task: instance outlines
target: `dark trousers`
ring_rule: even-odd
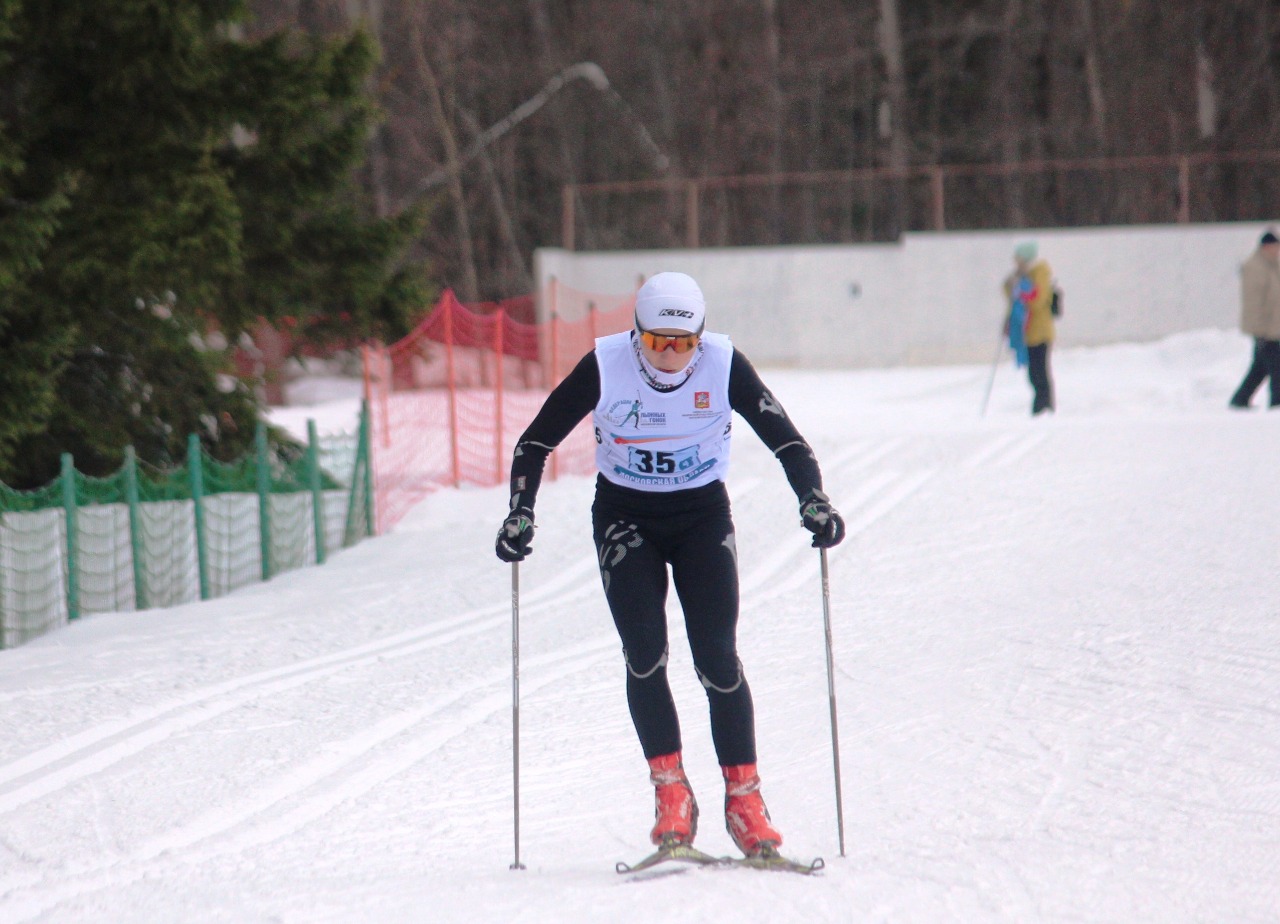
[[[1239,387],[1231,399],[1231,404],[1238,407],[1247,407],[1258,388],[1269,378],[1270,382],[1270,407],[1280,406],[1280,340],[1270,340],[1255,338],[1252,363]]]
[[[1049,359],[1050,343],[1028,346],[1028,376],[1034,392],[1032,408],[1033,415],[1049,410],[1054,410],[1053,387],[1050,374]]]
[[[756,762],[753,700],[735,648],[739,598],[734,532],[727,491],[722,483],[664,494],[619,488],[599,478],[592,511],[593,531],[606,598],[625,651],[628,705],[646,759],[682,750],[680,725],[667,677],[668,632],[665,607],[668,590],[668,566],[685,615],[686,632],[695,668],[708,698],[713,743],[720,763],[727,766]]]

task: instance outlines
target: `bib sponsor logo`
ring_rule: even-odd
[[[604,414],[605,419],[612,425],[618,427],[623,427],[629,424],[638,428],[640,424],[643,403],[638,399],[622,399],[612,403]]]
[[[710,399],[709,392],[699,391],[694,393],[694,407],[697,409],[706,409],[710,407]]]

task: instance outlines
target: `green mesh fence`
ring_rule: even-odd
[[[358,432],[319,436],[311,423],[306,453],[288,462],[268,451],[265,427],[258,428],[255,452],[230,464],[211,459],[192,435],[185,466],[161,472],[137,462],[131,447],[121,470],[107,478],[92,478],[76,471],[71,456],[64,456],[61,478],[33,491],[17,491],[0,484],[0,648],[13,647],[87,613],[124,611],[167,606],[219,596],[287,570],[324,562],[330,553],[373,534],[368,412],[364,407]]]

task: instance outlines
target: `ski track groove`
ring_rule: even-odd
[[[465,702],[463,729],[487,722],[509,706],[509,672],[504,669],[424,705],[389,717],[356,735],[327,747],[327,753],[288,773],[285,778],[229,811],[220,808],[149,839],[125,857],[108,858],[70,873],[81,881],[63,882],[54,890],[20,898],[14,891],[38,889],[41,876],[5,882],[0,905],[28,919],[79,895],[135,881],[165,867],[190,865],[281,839],[410,768],[459,734],[457,722],[442,732],[435,729],[354,771],[350,769],[377,749],[461,702]],[[0,814],[102,771],[143,750],[255,700],[382,659],[404,657],[498,628],[509,618],[504,604],[480,607],[447,621],[297,663],[210,685],[187,695],[117,721],[100,723],[60,743],[0,767]],[[864,531],[915,494],[942,469],[932,468],[908,474],[882,472],[862,482],[852,497],[841,498],[852,515],[846,521],[850,536]],[[762,603],[809,582],[807,570],[793,567],[808,547],[800,545],[795,552],[753,570],[742,582],[743,595],[754,594]],[[597,568],[593,556],[562,570],[556,578],[527,593],[521,609],[530,613],[565,602],[595,589],[581,577]],[[845,477],[892,456],[907,440],[895,439],[868,446],[864,440],[831,458],[828,469]],[[1043,433],[1031,438],[1000,437],[960,464],[970,469],[989,461],[1006,466],[1028,453],[1047,437]],[[528,660],[531,668],[565,663],[564,670],[587,670],[616,647],[613,637],[561,654]],[[253,826],[280,804],[327,785],[327,789],[282,812],[273,824]],[[735,501],[748,496],[764,482],[749,476],[734,487]],[[532,694],[562,675],[549,673],[526,689]],[[790,579],[774,580],[789,571]],[[41,773],[39,780],[22,781]]]
[[[962,461],[961,468],[968,470],[973,470],[980,467],[991,458],[997,455],[1019,439],[1018,434],[1004,433],[995,438]]]
[[[296,687],[381,658],[406,656],[495,628],[505,619],[502,604],[478,608],[451,620],[290,665],[206,686],[191,694],[118,720],[97,724],[55,745],[0,766],[0,815],[104,769],[172,735],[190,729],[256,699]],[[854,507],[885,489],[885,493],[865,511],[848,522],[850,535],[865,529],[912,494],[933,475],[933,471],[909,477],[895,489],[899,476],[879,475],[863,483],[853,498]],[[576,585],[572,596],[585,595],[589,587],[580,577],[595,569],[595,561],[586,558],[527,595],[522,605],[528,612],[563,603],[562,589]],[[895,439],[871,447],[859,442],[834,458],[831,467],[846,474],[869,466],[898,449],[905,440]],[[791,564],[794,554],[752,572],[742,584],[743,594],[756,593]],[[801,574],[782,584],[770,584],[770,596],[804,582],[808,575]],[[753,491],[762,481],[750,478],[738,491],[739,498]],[[1006,441],[997,440],[997,452]]]
[[[481,607],[443,622],[314,658],[301,664],[292,664],[205,686],[188,695],[133,714],[123,719],[100,723],[51,746],[0,766],[0,815],[52,793],[148,747],[269,694],[281,692],[381,659],[411,655],[502,626],[508,617],[506,603]],[[586,557],[559,572],[556,578],[522,594],[521,609],[530,614],[594,592],[594,584],[581,578],[596,571],[595,557]],[[749,478],[738,496],[743,496],[763,482]],[[23,784],[24,778],[41,777]]]
[[[0,815],[97,773],[148,747],[265,696],[295,688],[351,668],[385,659],[409,656],[501,627],[509,617],[499,605],[477,609],[447,621],[280,668],[275,668],[203,687],[191,694],[121,719],[97,724],[55,745],[18,759],[0,768]],[[564,603],[549,591],[537,595],[546,599],[521,606],[531,613]],[[576,567],[565,570],[575,574],[587,569]],[[585,595],[588,588],[580,586],[579,593]],[[553,583],[563,586],[563,578]]]
[[[974,470],[989,462],[995,467],[1002,468],[1011,465],[1039,446],[1048,439],[1048,434],[1042,433],[1023,435],[1009,433],[1001,435],[963,460],[959,467],[963,470]]]
[[[992,462],[994,467],[1003,468],[1012,466],[1032,451],[1036,449],[1048,439],[1048,434],[1040,433],[1030,436],[1024,437],[1006,451],[997,455]]]
[[[971,455],[951,465],[927,468],[908,473],[882,471],[861,482],[855,491],[839,498],[846,524],[846,543],[829,550],[830,561],[837,561],[850,552],[849,538],[864,532],[915,495],[929,482],[942,475],[972,469],[989,462],[1000,467],[1011,465],[1035,449],[1047,439],[1047,433],[1027,435],[1000,435]],[[767,587],[766,599],[795,591],[814,579],[808,568],[795,568],[795,562],[807,546],[788,556],[777,556],[768,567],[758,569],[742,581],[742,597],[759,593]],[[834,457],[828,469],[839,480],[889,458],[909,442],[904,438],[895,438],[868,450],[863,445],[855,445]],[[773,581],[780,574],[785,575],[781,580]]]
[[[132,883],[153,873],[189,866],[279,840],[318,820],[342,804],[355,800],[412,767],[467,731],[510,709],[510,672],[503,668],[416,709],[400,712],[343,741],[326,746],[327,753],[287,773],[284,778],[231,810],[219,807],[145,842],[126,856],[99,861],[83,869],[60,870],[58,887],[25,897],[14,893],[38,889],[41,877],[29,876],[25,882],[6,882],[0,904],[4,919],[18,924],[43,913],[68,900],[98,890]],[[606,656],[613,657],[616,646],[612,638],[580,645],[568,652],[527,659],[531,669],[566,665],[560,672],[544,671],[540,680],[524,685],[529,694],[562,680],[565,671],[593,670]],[[461,721],[435,727],[354,771],[298,805],[285,810],[274,823],[252,828],[253,822],[276,807],[340,776],[378,748],[461,703]],[[199,850],[198,845],[214,838],[220,839]],[[224,835],[237,829],[248,829],[229,838]]]
[[[0,767],[0,793],[9,784],[0,801],[0,815],[103,771],[147,748],[265,696],[298,687],[368,663],[411,655],[501,627],[509,617],[503,604],[477,608],[451,620],[294,664],[207,686],[191,694],[116,721],[100,723],[60,743]],[[340,747],[344,757],[333,770],[317,773],[315,766],[292,773],[290,779],[302,774],[304,782],[277,787],[261,799],[264,811],[367,753],[389,735],[400,734],[463,698],[457,692],[445,699],[379,723],[376,728],[353,739],[367,743]],[[521,609],[528,614],[563,604],[568,599],[594,593],[594,583],[581,581],[582,576],[597,569],[593,556],[562,570],[556,578],[526,595]],[[213,836],[217,831],[183,836],[183,830],[200,830],[201,826],[188,823],[174,832],[151,839],[152,846],[135,852],[128,858],[99,865],[98,871],[128,862],[152,861],[177,847]],[[594,666],[595,656],[617,647],[614,638],[591,644],[579,658],[582,667]],[[486,720],[506,704],[506,694],[500,691],[485,699],[476,722]],[[466,688],[470,692],[510,681],[505,669],[500,676]],[[762,483],[762,479],[745,479],[737,494],[744,497]],[[253,814],[237,813],[231,823],[217,823],[218,832],[241,823]],[[10,880],[0,883],[6,900],[14,888],[31,885]],[[212,851],[210,856],[241,849],[234,846]],[[96,886],[105,887],[119,882],[113,878]],[[534,658],[527,663],[536,667],[542,659]],[[24,784],[23,780],[39,774],[40,778]],[[66,765],[52,773],[46,772],[61,763]],[[332,758],[319,762],[321,768],[332,762]],[[221,810],[210,815],[224,820]],[[75,895],[93,888],[79,887]],[[43,910],[53,906],[41,901]]]

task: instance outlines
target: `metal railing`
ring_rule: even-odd
[[[589,229],[593,248],[738,246],[754,244],[827,243],[895,239],[901,231],[1251,220],[1280,212],[1280,180],[1260,168],[1280,162],[1280,150],[1043,160],[1008,163],[932,165],[690,178],[670,178],[566,185],[562,191],[562,246],[571,251],[579,245],[579,212],[586,207],[594,214]],[[619,200],[618,217],[611,214],[609,199]]]

